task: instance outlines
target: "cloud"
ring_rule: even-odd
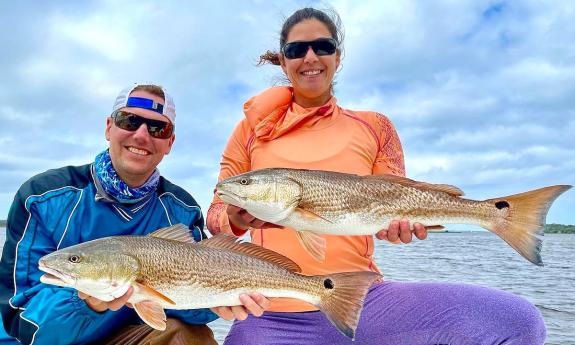
[[[575,98],[575,47],[571,41],[575,34],[575,6],[569,2],[503,1],[335,1],[327,3],[340,13],[345,27],[345,54],[335,89],[339,104],[350,109],[379,111],[390,117],[399,132],[404,148],[409,176],[433,182],[457,184],[470,196],[479,198],[518,192],[553,183],[575,183]],[[117,91],[135,81],[151,81],[167,87],[177,105],[176,145],[159,167],[166,177],[188,189],[207,211],[218,172],[221,153],[233,128],[242,117],[243,102],[273,84],[281,77],[281,70],[274,66],[255,67],[259,54],[278,47],[279,30],[284,17],[308,3],[273,4],[263,1],[200,3],[103,0],[99,1],[28,4],[23,2],[0,4],[0,29],[7,34],[0,37],[3,53],[0,57],[0,120],[3,124],[0,139],[0,218],[4,218],[17,187],[32,175],[61,165],[86,163],[107,146],[102,133]],[[557,200],[547,220],[575,224],[570,206],[575,198],[572,191]]]

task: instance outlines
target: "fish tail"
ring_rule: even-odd
[[[321,300],[317,306],[338,329],[341,332],[349,338],[354,339],[365,297],[369,289],[373,282],[381,278],[381,275],[373,272],[364,271],[366,272],[352,272],[338,273],[322,276],[323,284],[325,289],[322,295]]]
[[[493,204],[496,215],[493,221],[483,226],[497,234],[524,257],[531,262],[542,267],[543,265],[542,259],[540,253],[542,245],[542,240],[538,237],[544,235],[544,228],[547,214],[550,207],[554,200],[562,193],[571,188],[569,185],[556,185],[500,198],[484,200]]]

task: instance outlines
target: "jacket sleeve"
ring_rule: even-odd
[[[225,179],[251,170],[251,164],[249,152],[250,148],[250,144],[254,139],[254,134],[245,118],[235,128],[227,144],[222,156],[218,181],[221,181]],[[213,235],[222,232],[239,236],[243,235],[248,229],[239,229],[230,225],[226,212],[227,205],[215,195],[207,213],[207,228]]]
[[[131,319],[134,313],[127,308],[114,312],[97,313],[88,307],[83,300],[79,299],[74,289],[62,288],[40,283],[39,279],[42,274],[37,265],[39,257],[56,250],[56,246],[48,235],[39,212],[31,208],[29,212],[25,204],[27,196],[20,191],[16,196],[9,212],[6,239],[0,264],[0,306],[3,324],[8,334],[25,344],[60,344],[83,343],[95,340],[98,335],[106,334]]]
[[[385,116],[378,113],[376,119],[379,138],[379,143],[380,147],[375,160],[372,172],[374,175],[383,174],[391,174],[401,176],[406,176],[403,151],[399,137],[396,130],[390,120]]]

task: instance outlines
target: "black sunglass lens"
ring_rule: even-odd
[[[146,123],[148,132],[152,137],[163,139],[167,139],[172,135],[173,131],[173,125],[167,122],[158,120],[148,119],[141,117],[137,115],[125,112],[118,112],[113,115],[114,122],[116,126],[124,130],[130,131],[134,131],[138,130],[143,123]]]
[[[140,127],[143,122],[140,118],[135,115],[127,113],[117,113],[114,118],[116,126],[122,129],[130,131],[135,131]]]
[[[318,39],[313,41],[300,41],[288,43],[284,46],[283,52],[286,58],[290,59],[303,58],[307,53],[309,47],[311,47],[315,54],[321,56],[330,55],[335,53],[337,48],[336,45],[335,40],[331,39]]]
[[[292,59],[304,57],[306,53],[308,48],[307,44],[303,42],[294,42],[292,43],[285,44],[284,53],[287,59]]]
[[[311,46],[315,54],[320,55],[330,55],[335,53],[336,49],[336,47],[334,43],[330,40],[317,40],[313,42],[312,42]]]
[[[162,123],[156,124],[148,123],[148,131],[150,135],[156,138],[165,139],[171,136],[171,131],[168,129],[172,126],[165,122],[157,121]]]

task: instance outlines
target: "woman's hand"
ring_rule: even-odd
[[[110,310],[116,311],[120,309],[127,304],[128,299],[130,298],[133,293],[133,287],[130,286],[126,293],[122,296],[118,298],[108,302],[101,300],[86,294],[78,291],[78,297],[83,300],[91,309],[97,312],[103,312],[109,309]],[[132,306],[128,304],[128,306]]]
[[[412,231],[408,219],[402,219],[399,221],[395,220],[391,222],[388,228],[380,231],[376,233],[376,237],[381,240],[386,240],[390,242],[395,244],[402,243],[410,243],[412,239],[413,234],[420,240],[426,239],[427,235],[427,229],[420,223],[413,223],[413,233]]]
[[[251,314],[257,317],[261,316],[263,313],[270,305],[270,300],[258,293],[253,293],[249,294],[244,294],[240,295],[240,300],[243,305],[215,307],[210,308],[215,314],[224,319],[230,321],[235,319],[240,320],[244,320]]]
[[[281,226],[260,220],[249,213],[246,210],[236,206],[228,205],[226,211],[229,220],[235,227],[244,229],[249,228],[256,228],[260,229],[267,228],[277,228]]]

